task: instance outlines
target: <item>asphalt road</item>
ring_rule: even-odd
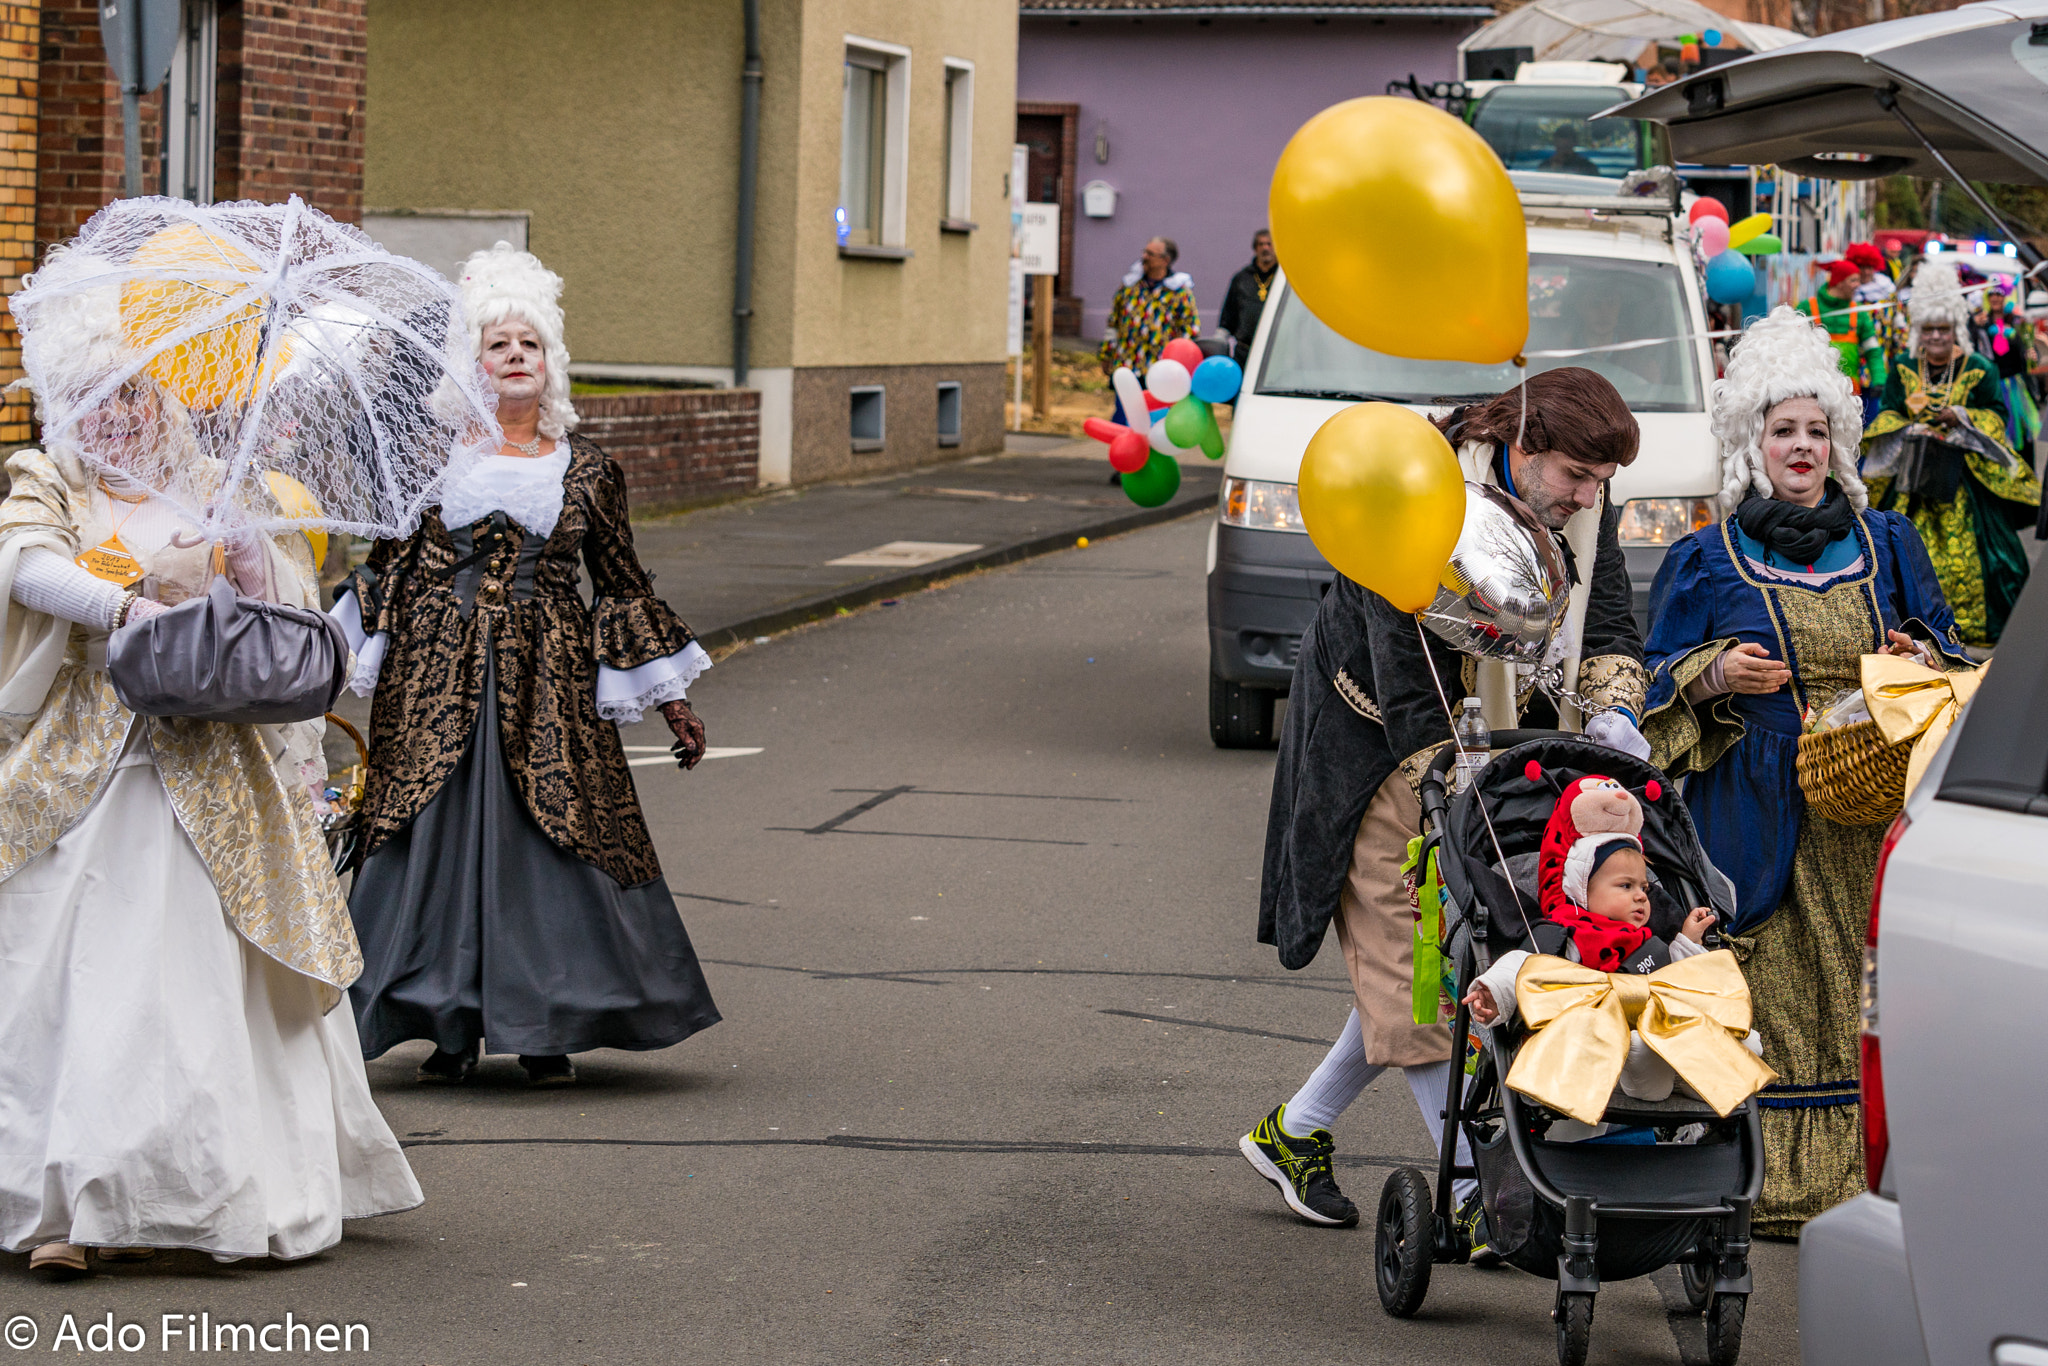
[[[978,576],[742,650],[692,690],[716,746],[761,748],[680,774],[653,750],[636,776],[669,877],[726,1021],[664,1053],[584,1055],[578,1088],[531,1093],[512,1058],[493,1058],[465,1091],[424,1090],[410,1081],[423,1043],[371,1064],[372,1084],[428,1195],[420,1211],[353,1224],[339,1248],[299,1264],[217,1266],[187,1253],[62,1287],[32,1285],[20,1257],[0,1259],[0,1318],[30,1313],[49,1344],[63,1316],[148,1325],[147,1361],[158,1356],[160,1314],[368,1324],[373,1346],[346,1359],[424,1366],[631,1363],[1195,1363],[1552,1362],[1551,1284],[1516,1272],[1440,1267],[1420,1318],[1387,1319],[1371,1290],[1372,1233],[1303,1227],[1236,1155],[1235,1139],[1305,1077],[1348,1010],[1335,949],[1297,975],[1252,941],[1271,755],[1213,750],[1206,736],[1201,517]],[[1594,1324],[1594,1363],[1704,1362],[1704,1335],[1664,1273],[1603,1290]],[[1340,1179],[1370,1209],[1389,1164],[1425,1157],[1429,1145],[1404,1084],[1387,1076],[1339,1125]],[[1793,1247],[1760,1247],[1745,1363],[1796,1362]],[[666,736],[643,724],[626,742],[665,748]]]

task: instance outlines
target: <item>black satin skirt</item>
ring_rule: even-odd
[[[604,1048],[650,1050],[671,1046],[721,1019],[665,878],[628,888],[552,843],[523,805],[502,754],[493,666],[487,661],[476,731],[455,772],[409,827],[388,840],[357,872],[349,903],[366,966],[350,993],[365,1058],[375,1058],[408,1039],[428,1039],[443,1051],[461,1052],[483,1039],[489,1052],[555,1056]]]

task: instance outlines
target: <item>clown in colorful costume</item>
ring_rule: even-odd
[[[1868,510],[1854,461],[1861,409],[1820,330],[1785,307],[1749,327],[1714,390],[1712,421],[1728,475],[1722,498],[1734,515],[1675,543],[1653,584],[1646,658],[1653,673],[1644,727],[1656,765],[1685,782],[1685,798],[1707,855],[1736,885],[1736,915],[1723,928],[1744,960],[1766,1064],[1782,1078],[1759,1095],[1770,1173],[1755,1214],[1758,1232],[1789,1236],[1813,1216],[1863,1189],[1859,1103],[1859,985],[1876,859],[1885,827],[1837,825],[1806,806],[1797,777],[1797,742],[1805,710],[1860,684],[1860,656],[1901,646],[1909,631],[1939,668],[1964,664],[1955,626],[1920,538],[1900,514]],[[1789,437],[1779,426],[1789,413],[1800,414]]]
[[[1827,330],[1830,342],[1838,353],[1844,374],[1854,383],[1858,392],[1883,387],[1887,378],[1885,350],[1874,311],[1855,311],[1855,292],[1863,269],[1851,259],[1829,263],[1829,283],[1801,303],[1800,310]]]
[[[1902,511],[1922,536],[1964,640],[1977,646],[1995,646],[2030,569],[2015,529],[2033,525],[2041,500],[2041,485],[2026,461],[2014,454],[1995,365],[1970,350],[1970,310],[1951,264],[1928,260],[1920,265],[1908,311],[1911,322],[1910,356],[1900,358],[1885,389],[1880,411],[1864,436],[1863,472],[1874,508]]]

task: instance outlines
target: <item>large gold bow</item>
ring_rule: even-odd
[[[1977,690],[1988,664],[1975,670],[1940,672],[1913,660],[1885,654],[1867,654],[1861,657],[1861,679],[1867,706],[1886,741],[1895,745],[1917,736],[1908,764],[1905,792],[1910,796],[1961,710]]]
[[[1723,949],[1677,961],[1648,974],[1604,973],[1549,955],[1532,955],[1516,974],[1516,998],[1532,1035],[1522,1046],[1506,1081],[1511,1088],[1587,1124],[1599,1124],[1629,1053],[1631,1028],[1723,1117],[1778,1076],[1741,1043],[1752,1023],[1749,990],[1732,953]]]

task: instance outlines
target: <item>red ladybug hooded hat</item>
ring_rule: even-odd
[[[1617,971],[1623,958],[1651,936],[1649,930],[1589,913],[1585,908],[1587,887],[1600,848],[1621,841],[1642,849],[1643,810],[1636,797],[1615,779],[1590,773],[1566,786],[1547,823],[1538,854],[1539,904],[1544,917],[1568,927],[1585,965],[1603,971]],[[1644,794],[1654,802],[1661,794],[1661,786],[1652,782]]]

